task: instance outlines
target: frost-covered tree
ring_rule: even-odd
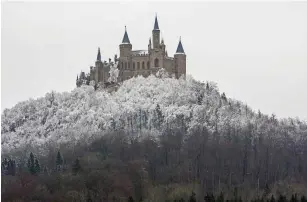
[[[161,78],[168,78],[169,77],[169,73],[163,68],[159,69],[156,73],[156,77]]]
[[[119,71],[117,67],[118,65],[117,61],[114,65],[113,62],[110,66],[110,68],[108,82],[115,83],[117,82],[118,74],[119,76]]]

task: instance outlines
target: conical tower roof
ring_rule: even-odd
[[[154,30],[159,30],[158,19],[157,21],[157,16],[156,14],[154,26]]]
[[[181,36],[179,42],[179,43],[177,47],[176,53],[183,53],[184,54],[185,53],[181,42]]]
[[[130,44],[130,41],[127,33],[126,26],[125,27],[125,31],[124,36],[122,42],[122,43],[126,43]]]
[[[100,48],[98,48],[97,61],[101,61],[101,57]]]

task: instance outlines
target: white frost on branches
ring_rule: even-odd
[[[48,143],[61,144],[74,144],[79,141],[87,142],[107,131],[120,130],[131,131],[131,134],[145,130],[149,133],[160,134],[155,131],[162,131],[168,128],[185,127],[188,134],[200,128],[206,127],[211,132],[229,130],[229,126],[237,130],[241,129],[251,123],[257,126],[254,134],[274,134],[275,139],[281,139],[285,137],[285,132],[297,142],[307,134],[307,123],[296,119],[284,119],[280,120],[275,117],[255,112],[249,107],[241,102],[221,96],[215,83],[203,83],[195,80],[189,76],[185,80],[169,78],[161,70],[158,75],[161,79],[151,75],[146,78],[142,77],[134,77],[124,82],[116,92],[109,93],[105,91],[95,90],[90,86],[82,86],[69,92],[59,93],[51,92],[40,98],[27,100],[19,103],[12,108],[3,111],[1,119],[1,130],[2,152],[7,152],[29,146],[36,148],[44,148]],[[118,71],[115,64],[110,70],[112,81],[116,81]]]
[[[108,82],[112,82],[116,83],[117,82],[118,74],[119,76],[119,71],[117,67],[118,66],[118,62],[114,63],[116,64],[111,64],[110,67],[109,76],[110,74],[108,81]]]

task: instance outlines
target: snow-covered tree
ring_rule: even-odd
[[[115,83],[117,82],[118,74],[119,76],[119,71],[117,67],[118,66],[118,62],[114,63],[116,64],[111,63],[110,67],[109,76],[108,82],[112,82]]]

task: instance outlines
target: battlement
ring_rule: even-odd
[[[172,57],[165,57],[165,59],[170,60],[174,60],[174,58]]]
[[[132,56],[143,57],[148,57],[150,55],[148,54],[132,54]]]

